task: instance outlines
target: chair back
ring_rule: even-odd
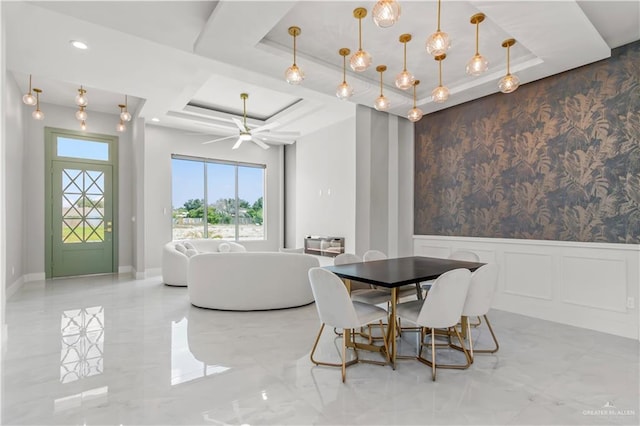
[[[460,250],[459,250],[454,252],[449,255],[448,259],[455,260],[474,262],[478,262],[480,261],[479,256],[475,253],[470,251]]]
[[[344,253],[337,255],[334,259],[334,265],[341,265],[345,264],[358,263],[362,262],[362,258],[359,256],[355,254],[349,253]]]
[[[375,250],[369,250],[363,254],[363,260],[364,262],[371,261],[387,259],[387,255],[381,251]]]
[[[489,263],[479,268],[472,273],[469,287],[462,315],[467,316],[479,316],[486,315],[490,308],[497,285],[498,271],[497,265]]]
[[[447,272],[441,275],[436,279],[428,293],[417,319],[417,324],[421,326],[432,328],[447,328],[456,325],[460,320],[465,302],[471,279],[471,273],[468,269],[458,268]]]
[[[344,284],[340,278],[332,272],[320,267],[309,268],[308,274],[318,313],[321,322],[332,327],[343,328],[355,328],[360,326],[357,314],[350,297]]]

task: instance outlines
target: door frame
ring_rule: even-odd
[[[118,136],[84,132],[58,128],[45,127],[45,198],[44,202],[45,210],[45,278],[52,278],[53,272],[52,260],[53,256],[53,198],[52,185],[53,161],[60,160],[85,164],[112,165],[112,209],[113,226],[112,239],[112,273],[118,272],[119,261],[118,257],[119,225],[118,156]],[[103,142],[109,144],[109,159],[105,161],[66,157],[58,157],[54,150],[58,136],[82,140]]]

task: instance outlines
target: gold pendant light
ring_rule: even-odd
[[[82,121],[86,120],[88,116],[84,106],[80,106],[78,111],[76,111],[75,116],[78,121]]]
[[[487,71],[488,67],[488,62],[486,58],[479,54],[479,24],[484,21],[485,17],[484,13],[477,13],[472,16],[469,23],[476,25],[476,49],[475,54],[470,60],[467,64],[466,69],[466,73],[473,76],[477,76]]]
[[[446,58],[446,54],[442,53],[444,54],[439,55],[434,58],[438,62],[439,68],[439,85],[432,92],[432,101],[438,103],[442,103],[446,101],[449,97],[449,91],[447,87],[442,85],[442,61]]]
[[[390,107],[390,103],[388,99],[384,96],[383,91],[383,74],[387,69],[387,65],[380,65],[375,68],[380,74],[380,96],[376,98],[374,105],[375,109],[379,111],[386,111]]]
[[[399,4],[396,0],[379,0],[373,8],[372,11],[372,18],[374,22],[378,27],[385,28],[389,27],[395,24],[398,20],[401,12],[401,8]]]
[[[367,52],[362,49],[362,20],[367,14],[367,9],[360,7],[353,10],[353,14],[356,19],[358,19],[359,29],[359,46],[358,50],[354,53],[350,59],[350,65],[352,69],[356,72],[363,72],[371,65],[372,59],[371,55]]]
[[[124,104],[117,104],[120,109],[120,111],[119,122],[115,129],[119,132],[124,132],[126,129],[125,120],[123,119],[123,115],[125,111],[126,105]]]
[[[346,48],[340,48],[339,53],[343,58],[343,81],[338,87],[336,92],[336,96],[341,100],[345,100],[351,97],[353,93],[353,89],[346,81],[346,58],[350,53],[350,49]]]
[[[36,93],[35,99],[36,97],[36,102],[35,104],[36,108],[32,113],[32,117],[37,120],[43,120],[44,118],[44,114],[40,109],[39,100],[39,96],[41,92],[42,94],[42,90],[37,88],[32,89],[34,90],[32,91]]]
[[[506,40],[502,42],[502,47],[507,49],[507,71],[506,75],[501,78],[499,82],[499,90],[504,93],[510,93],[516,90],[519,86],[520,82],[518,77],[510,73],[510,47],[516,44],[516,40],[512,38]]]
[[[285,76],[286,80],[289,84],[296,85],[300,84],[304,79],[304,74],[301,69],[297,66],[296,61],[296,37],[301,34],[301,30],[298,26],[289,27],[288,32],[293,38],[293,63],[285,72]]]
[[[412,87],[415,80],[415,76],[406,70],[406,56],[407,58],[406,49],[406,43],[412,40],[412,36],[409,34],[403,34],[399,36],[399,40],[404,46],[403,71],[399,73],[396,77],[395,82],[396,87],[402,90],[406,90]]]
[[[121,120],[126,122],[130,121],[132,117],[130,113],[128,111],[128,98],[126,94],[125,97],[125,102],[123,106],[121,107],[120,118]]]
[[[31,106],[37,105],[36,104],[36,98],[32,93],[32,77],[30,74],[29,79],[29,86],[28,93],[24,95],[22,99],[24,104]]]
[[[86,96],[86,92],[88,92],[83,88],[82,84],[78,90],[78,95],[76,95],[75,100],[76,105],[80,107],[86,107],[88,103],[88,100]]]
[[[441,31],[440,24],[440,20],[441,2],[442,1],[438,0],[437,15],[437,28],[436,32],[430,35],[426,42],[426,49],[428,53],[435,57],[442,55],[446,53],[450,47],[450,39],[447,33]]]
[[[416,87],[420,84],[420,80],[415,80],[413,83],[413,107],[408,113],[407,118],[412,122],[416,122],[420,120],[423,116],[423,112],[421,109],[417,108],[416,101]]]

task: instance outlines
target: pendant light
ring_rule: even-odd
[[[343,58],[343,82],[337,87],[336,95],[339,99],[344,100],[348,99],[353,93],[353,89],[346,81],[346,58],[350,53],[350,49],[346,48],[340,48],[339,53]]]
[[[375,109],[379,111],[386,111],[390,107],[390,103],[388,99],[383,94],[383,74],[387,69],[387,65],[380,65],[375,68],[380,74],[380,96],[376,98],[374,105]]]
[[[438,0],[437,15],[437,28],[436,32],[430,35],[426,42],[426,51],[434,57],[436,57],[446,53],[450,47],[450,39],[447,33],[441,31],[440,26],[440,20],[441,2],[442,1]]]
[[[433,102],[439,103],[443,103],[448,99],[449,95],[449,91],[447,87],[442,85],[442,61],[446,58],[446,54],[442,53],[444,54],[439,55],[434,58],[438,62],[439,70],[439,85],[432,92],[432,98]]]
[[[126,105],[124,104],[119,104],[118,106],[120,109],[119,122],[116,128],[117,132],[123,132],[126,130],[125,121],[123,117],[123,115],[125,111]]]
[[[29,88],[28,93],[24,95],[22,99],[24,104],[31,106],[37,105],[36,104],[36,98],[32,93],[32,77],[30,74],[29,79]]]
[[[423,112],[421,109],[417,108],[416,101],[416,87],[420,84],[420,80],[415,80],[413,84],[413,107],[408,113],[407,118],[412,122],[416,122],[420,120],[423,116]]]
[[[285,76],[286,80],[289,84],[296,85],[300,84],[304,79],[304,74],[301,69],[297,66],[296,61],[296,37],[301,34],[301,29],[296,26],[292,26],[288,28],[288,32],[293,38],[293,63],[285,72]]]
[[[83,88],[82,84],[78,90],[78,95],[76,95],[75,100],[76,105],[80,107],[86,107],[88,103],[88,100],[86,96],[86,92],[88,92]]]
[[[371,65],[372,59],[371,55],[367,52],[362,49],[362,20],[367,14],[367,9],[360,7],[353,10],[353,14],[356,19],[358,19],[359,29],[359,46],[358,50],[354,53],[350,59],[350,65],[352,69],[356,72],[363,72]]]
[[[80,126],[81,130],[85,131],[87,127],[86,125],[86,121],[84,119],[82,122],[81,120],[81,124]]]
[[[406,70],[406,43],[410,41],[413,37],[409,34],[403,34],[399,36],[399,41],[404,44],[404,49],[403,70],[396,76],[395,83],[396,87],[402,90],[406,90],[412,87],[415,80],[415,76]]]
[[[396,0],[379,0],[373,8],[372,11],[372,18],[374,22],[378,27],[385,28],[389,27],[395,24],[398,20],[401,12],[401,8],[399,4]]]
[[[516,40],[512,38],[506,40],[502,42],[502,47],[507,49],[507,74],[500,79],[499,84],[499,88],[501,92],[506,93],[510,93],[516,90],[519,86],[520,82],[518,77],[510,73],[510,47],[516,43]]]
[[[75,116],[78,121],[84,121],[86,120],[88,116],[84,106],[80,106],[78,111],[76,111]]]
[[[476,49],[475,54],[470,60],[467,64],[466,69],[466,73],[473,76],[477,76],[487,71],[488,67],[488,62],[486,58],[479,54],[479,24],[484,21],[485,17],[484,13],[477,13],[472,16],[469,23],[476,25]]]
[[[130,121],[132,117],[130,113],[128,111],[128,98],[126,94],[125,97],[125,101],[124,105],[120,104],[119,107],[121,107],[120,118],[121,120],[126,122]]]
[[[36,108],[32,113],[32,117],[37,120],[41,120],[44,118],[44,114],[40,109],[39,100],[39,96],[41,92],[42,94],[42,90],[37,88],[32,89],[34,90],[32,91],[36,93],[35,99],[36,97],[36,102],[35,104]]]

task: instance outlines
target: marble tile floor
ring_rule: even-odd
[[[44,281],[26,284],[6,303],[6,325],[2,355],[1,424],[6,425],[370,425],[484,424],[489,425],[639,425],[639,342],[628,339],[498,311],[488,313],[502,347],[495,355],[479,355],[469,370],[438,370],[437,382],[431,382],[430,368],[414,360],[400,360],[395,371],[391,367],[359,363],[347,369],[347,383],[341,384],[339,369],[313,366],[308,357],[319,324],[315,306],[268,312],[225,312],[200,309],[189,305],[187,289],[164,286],[158,277],[135,281],[124,274]],[[340,341],[330,329],[321,340],[317,357],[337,361]],[[416,333],[404,333],[399,344],[401,353],[415,353]],[[486,328],[473,330],[476,346],[491,343]],[[444,350],[438,352],[439,359],[462,360],[459,352]],[[361,352],[361,356],[376,359],[377,354]]]

